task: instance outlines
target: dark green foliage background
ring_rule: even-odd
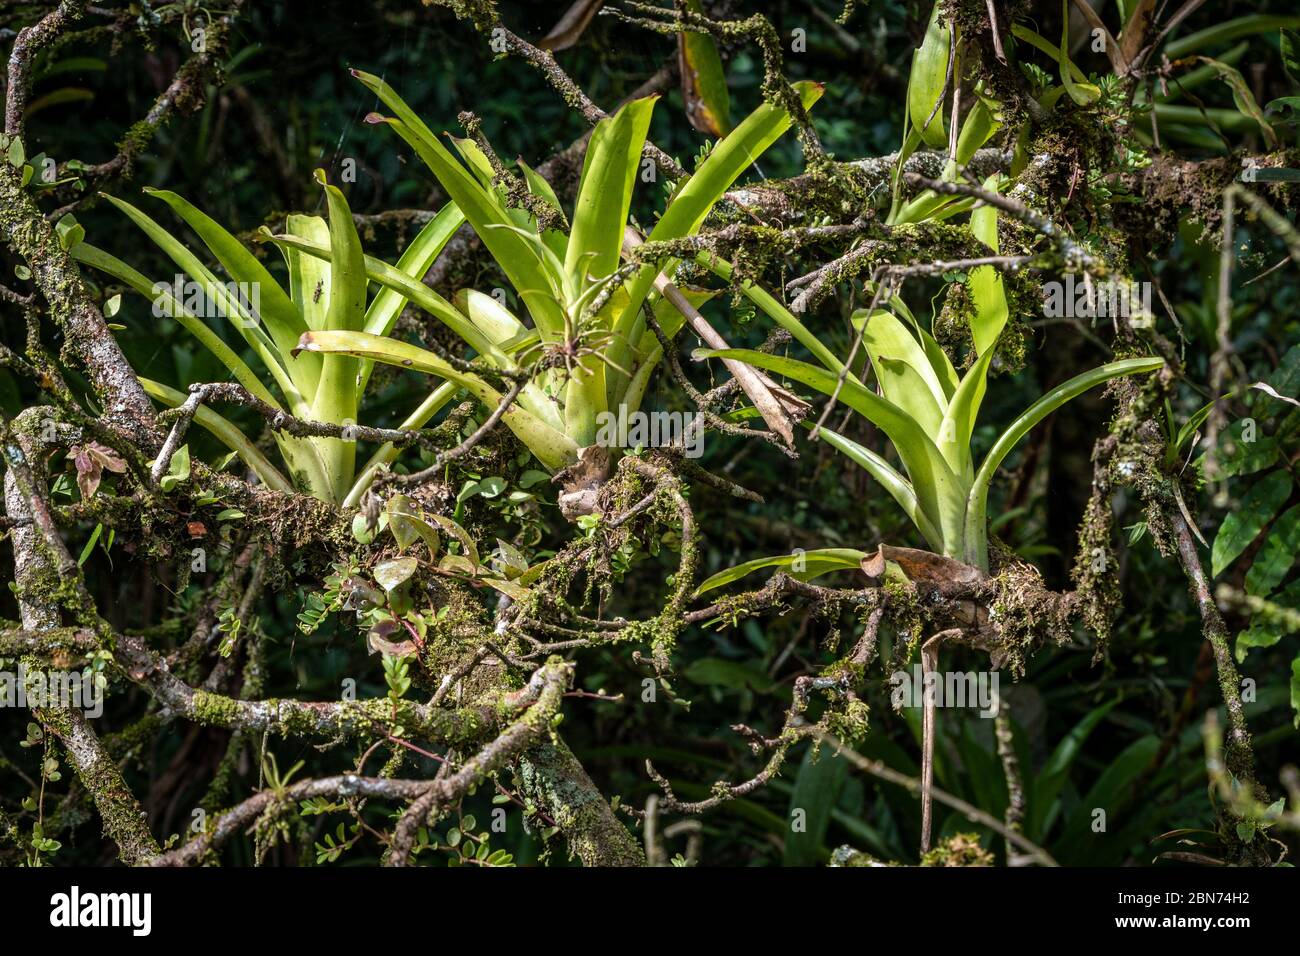
[[[483,37],[448,12],[401,0],[316,2],[251,3],[236,23],[225,80],[196,115],[164,129],[117,194],[133,201],[144,184],[172,188],[235,230],[250,231],[291,211],[321,211],[311,171],[322,166],[337,183],[344,159],[355,159],[358,175],[346,194],[356,214],[439,206],[443,200],[429,175],[391,136],[360,121],[377,104],[346,72],[351,66],[381,75],[436,129],[455,130],[459,110],[474,110],[501,156],[539,163],[583,133],[587,125],[519,60],[495,58]],[[1066,865],[1146,864],[1172,844],[1151,842],[1166,830],[1212,825],[1200,731],[1205,710],[1220,706],[1197,615],[1176,561],[1160,557],[1147,536],[1119,536],[1124,600],[1112,640],[1100,662],[1090,635],[1039,654],[1016,685],[1003,675],[1030,793],[1029,832]],[[582,654],[580,686],[626,696],[620,704],[580,698],[566,704],[565,735],[603,790],[639,808],[654,789],[642,766],[650,757],[683,798],[703,797],[715,779],[743,780],[760,766],[730,725],[743,722],[769,734],[779,727],[794,676],[812,671],[852,641],[853,620],[821,620],[798,611],[719,630],[692,628],[681,639],[673,688],[691,704],[641,701],[643,675],[623,648]],[[918,543],[873,481],[823,446],[804,442],[797,463],[768,446],[710,434],[701,464],[765,495],[767,504],[751,506],[698,487],[690,496],[705,536],[706,575],[751,557],[819,547]],[[777,781],[702,818],[705,864],[815,864],[844,843],[890,860],[915,861],[919,809],[910,793],[854,773],[826,754],[816,762],[798,752]],[[868,4],[849,24],[863,49],[851,52],[811,7],[836,15],[827,0],[760,4],[779,30],[808,29],[808,53],[788,58],[789,73],[829,84],[814,117],[826,148],[841,159],[883,155],[898,149],[909,58],[927,12],[893,2]],[[1014,456],[995,487],[992,515],[1012,507],[994,531],[1044,570],[1050,587],[1066,589],[1091,476],[1090,453],[1114,409],[1100,392],[1066,407]],[[184,58],[177,37],[139,34],[62,54],[99,57],[107,66],[39,79],[35,96],[68,85],[92,90],[93,101],[49,108],[31,118],[29,151],[102,162]],[[1248,286],[1240,283],[1283,258],[1284,247],[1262,228],[1246,227],[1234,293],[1234,342],[1240,383],[1300,373],[1294,264]],[[305,640],[293,628],[304,594],[320,583],[304,578],[263,608],[274,694],[329,700],[343,675],[365,674],[359,693],[383,694],[383,672],[354,629],[333,624]],[[178,725],[126,772],[161,834],[181,831],[225,748],[226,733]],[[671,40],[599,16],[578,47],[559,55],[567,71],[603,106],[612,106],[674,55]],[[1214,341],[1214,245],[1197,246],[1193,230],[1147,238],[1162,285],[1184,323],[1189,377],[1204,384]],[[994,379],[977,447],[1038,393],[1109,356],[1068,325],[1033,329],[1024,371]],[[1300,646],[1294,634],[1249,654],[1242,667],[1259,689],[1248,709],[1263,782],[1276,791],[1280,767],[1300,757],[1288,699],[1289,668]],[[999,817],[1007,798],[988,720],[950,710],[940,720],[937,783]],[[96,550],[87,565],[100,605],[120,629],[141,629],[196,595],[170,593],[168,575],[121,552]],[[222,378],[222,370],[173,324],[153,320],[143,299],[125,300],[119,338],[140,373],[179,385]],[[860,751],[910,774],[919,772],[919,722],[892,711],[880,671],[873,673],[871,732]],[[605,611],[639,617],[654,614],[675,561],[666,554],[634,563]],[[138,266],[159,265],[157,251],[103,203],[78,214],[90,240]],[[19,751],[24,715],[0,712],[0,802],[11,807],[26,794],[38,751]],[[66,828],[58,863],[96,863],[112,851],[74,795],[57,809]],[[687,164],[706,141],[685,122],[680,94],[673,91],[657,111],[650,137]],[[388,372],[366,412],[367,424],[392,425],[420,396],[413,378]],[[356,754],[272,739],[281,768],[306,760],[303,776],[344,771]],[[760,68],[753,49],[727,50],[734,113],[759,103]],[[534,40],[550,28],[563,5],[502,3],[503,22]],[[1286,91],[1274,33],[1251,41],[1266,101]],[[1188,22],[1188,31],[1249,12],[1283,12],[1284,3],[1210,4]],[[1288,407],[1260,396],[1234,404],[1232,419],[1253,413],[1267,434],[1284,425]],[[847,300],[824,303],[814,322],[842,350],[848,348]],[[493,842],[529,863],[540,850],[512,807],[509,832]],[[792,135],[761,161],[761,174],[781,178],[802,169]],[[0,370],[0,403],[10,415],[35,396]],[[391,260],[406,235],[380,223],[367,250]],[[1212,506],[1207,495],[1192,507],[1208,540],[1233,503]],[[547,493],[545,546],[558,547],[570,532]],[[759,343],[761,329],[735,328],[724,297],[712,312],[738,341]],[[143,702],[130,690],[109,701],[108,728]],[[1130,492],[1116,498],[1118,529],[1144,520]],[[453,280],[482,289],[497,284],[484,260]],[[650,404],[683,409],[677,390],[661,377]],[[380,847],[365,839],[340,862],[373,863]],[[1174,408],[1181,421],[1207,398],[1184,388]],[[945,667],[980,670],[985,658],[951,651]],[[257,784],[256,762],[245,762],[234,794],[244,796]],[[939,807],[940,835],[973,827]],[[809,832],[790,834],[790,808],[809,809]],[[484,794],[465,804],[483,828],[492,810]],[[269,863],[312,863],[290,846],[279,846]],[[235,841],[223,853],[231,862],[250,862],[250,843]],[[1231,109],[1227,88],[1206,87],[1206,103]],[[4,341],[21,345],[21,324],[6,312]],[[1109,807],[1106,833],[1090,831],[1094,806]],[[1290,468],[1300,444],[1291,432],[1278,467]],[[807,272],[810,261],[788,263],[772,282]],[[1059,9],[1041,15],[1042,33],[1059,32]],[[915,305],[939,290],[936,284],[908,288]],[[647,193],[638,208],[647,217],[663,196]],[[217,446],[195,436],[195,454],[217,454]],[[1059,811],[1048,818],[1045,794],[1060,793]],[[1224,574],[1239,585],[1249,559]],[[1235,499],[1250,485],[1241,477],[1228,485]],[[494,516],[484,512],[483,538],[491,541]],[[980,831],[1001,860],[1002,841]],[[7,593],[0,615],[17,614]],[[1163,333],[1176,335],[1157,305]],[[1247,619],[1228,614],[1235,632]]]

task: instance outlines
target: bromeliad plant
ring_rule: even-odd
[[[185,244],[141,210],[118,198],[105,197],[146,233],[180,270],[175,282],[154,282],[125,262],[82,240],[69,249],[74,258],[107,274],[153,301],[156,314],[169,316],[180,323],[228,369],[236,381],[261,402],[301,420],[340,426],[341,437],[299,437],[280,430],[272,431],[288,473],[280,471],[229,419],[201,406],[194,419],[240,456],[266,486],[283,491],[301,490],[328,502],[356,505],[379,467],[397,455],[393,445],[383,445],[357,476],[355,442],[342,430],[357,423],[358,408],[369,378],[370,366],[346,355],[294,355],[300,337],[316,330],[382,336],[390,332],[407,300],[386,287],[367,304],[366,259],[345,197],[318,172],[317,179],[325,189],[329,219],[294,214],[287,218],[287,235],[331,251],[325,259],[302,254],[290,245],[284,251],[290,280],[287,292],[233,235],[176,193],[146,188],[145,192],[163,201],[195,232],[234,283],[223,283]],[[415,286],[464,219],[451,203],[423,228],[390,271]],[[260,376],[204,319],[217,317],[228,320],[265,370]],[[400,426],[409,430],[423,426],[452,396],[445,388],[431,395]],[[141,378],[146,391],[157,400],[175,408],[189,396],[162,383]],[[262,379],[268,374],[279,393],[278,398]]]
[[[449,150],[381,78],[353,72],[395,115],[370,115],[367,122],[387,124],[416,151],[466,218],[513,287],[532,323],[531,328],[494,295],[464,290],[451,302],[376,259],[363,260],[369,279],[410,300],[447,325],[475,354],[484,374],[459,368],[433,353],[367,328],[311,328],[300,339],[304,351],[412,368],[441,378],[450,386],[465,388],[490,409],[502,403],[501,391],[485,379],[489,370],[523,384],[502,420],[546,468],[555,473],[577,462],[583,450],[597,443],[600,414],[637,411],[663,350],[643,311],[650,308],[666,335],[676,334],[701,296],[679,295],[663,281],[675,263],[621,266],[632,198],[656,98],[634,100],[597,124],[589,142],[570,228],[565,232],[558,200],[548,184],[521,161],[522,187],[511,190],[510,175],[473,140],[452,138]],[[678,184],[669,204],[647,238],[651,242],[692,236],[728,188],[792,123],[787,111],[766,102],[718,142],[693,174]],[[288,234],[268,238],[297,252],[326,261],[338,253],[320,239]],[[806,108],[821,96],[822,86],[803,82],[796,88]]]
[[[905,475],[875,452],[821,425],[814,433],[862,466],[892,495],[933,551],[988,572],[987,494],[995,471],[1022,436],[1063,403],[1112,378],[1153,370],[1164,364],[1157,358],[1135,358],[1111,363],[1079,375],[1042,396],[1005,430],[976,469],[970,445],[996,346],[1010,315],[1002,277],[991,264],[971,269],[967,283],[974,310],[971,322],[975,362],[960,378],[947,354],[897,295],[889,295],[881,308],[857,311],[853,317],[877,383],[875,392],[845,363],[779,301],[751,282],[740,289],[812,354],[819,364],[747,350],[700,350],[696,357],[730,359],[775,372],[840,400],[878,426],[894,445]],[[1002,127],[1001,107],[977,79],[965,94],[974,101],[958,128],[959,112],[950,86],[962,82],[961,40],[942,20],[942,5],[936,5],[923,43],[914,56],[909,83],[904,139],[894,177],[894,197],[887,223],[894,226],[947,219],[968,212],[971,235],[995,256],[999,253],[998,210],[973,196],[925,190],[905,203],[901,190],[904,161],[923,144],[948,152],[942,181],[960,182],[967,163]],[[700,586],[700,594],[759,568],[805,562],[801,575],[807,577],[856,566],[865,553],[848,549],[831,549],[802,555],[763,558],[722,572]],[[1066,94],[1081,106],[1096,100],[1098,89],[1081,81],[1071,62],[1061,59],[1062,86],[1049,91],[1039,104],[1048,109]],[[1024,168],[1027,140],[1021,130],[1011,171]],[[983,183],[984,191],[997,192],[1003,178],[994,175]],[[702,262],[729,279],[726,266]]]
[[[770,295],[759,303],[813,353],[821,365],[750,350],[700,350],[696,357],[738,360],[784,376],[840,400],[880,428],[893,444],[906,476],[873,450],[821,426],[816,434],[868,471],[899,504],[933,551],[988,572],[987,498],[991,481],[1003,459],[1029,430],[1066,402],[1109,379],[1158,369],[1164,362],[1155,357],[1132,358],[1110,363],[1072,378],[1039,398],[1000,435],[977,469],[970,449],[995,347],[1010,315],[1001,276],[991,265],[972,269],[968,284],[975,309],[972,321],[975,361],[960,378],[947,354],[896,294],[881,309],[855,311],[853,321],[860,333],[879,392],[872,390]],[[997,252],[997,210],[983,205],[971,214],[971,228],[976,238]],[[857,551],[850,555],[821,555],[819,572],[857,565]],[[736,577],[726,572],[702,586],[702,592]],[[746,569],[779,564],[786,559],[762,559]]]
[[[957,103],[945,116],[945,103],[951,83],[963,80],[956,55],[960,40],[941,18],[943,4],[935,4],[922,45],[915,51],[909,79],[904,120],[904,137],[892,179],[893,197],[887,223],[894,225],[945,219],[968,210],[975,204],[971,197],[940,194],[928,188],[904,204],[901,189],[903,172],[907,159],[922,145],[948,152],[948,159],[940,179],[949,182],[959,181],[961,171],[1002,126],[1001,104],[987,93],[982,80],[975,81],[967,93],[974,101],[958,131]]]

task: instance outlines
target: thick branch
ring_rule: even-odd
[[[572,666],[553,661],[535,672],[526,691],[535,695],[535,703],[519,718],[452,774],[439,777],[429,784],[425,793],[412,803],[394,830],[388,864],[394,866],[406,866],[419,828],[424,825],[435,809],[446,807],[463,796],[472,785],[502,768],[551,729],[551,720],[558,711],[564,694],[572,681]]]
[[[146,451],[155,452],[161,441],[152,405],[99,310],[77,268],[56,237],[52,227],[21,183],[21,171],[6,162],[0,164],[0,238],[24,259],[65,340],[64,359],[76,359],[85,368],[96,395],[105,409],[104,423],[115,432]]]
[[[82,712],[74,708],[36,709],[35,717],[61,739],[78,778],[90,793],[102,820],[105,833],[116,843],[123,863],[134,866],[145,864],[161,851],[149,828],[146,816],[139,802],[126,784],[117,765],[107,753]]]
[[[571,851],[586,866],[645,866],[646,860],[643,848],[616,816],[611,807],[567,745],[557,737],[533,747],[516,763],[523,793],[534,801],[540,809],[554,819],[566,838]]]
[[[207,726],[269,732],[320,739],[340,740],[372,734],[383,736],[399,725],[414,736],[449,744],[471,745],[480,742],[496,723],[496,715],[488,705],[450,710],[429,707],[405,700],[376,699],[309,702],[288,699],[240,700],[194,688],[171,673],[165,661],[147,647],[143,639],[132,635],[116,635],[115,658],[131,679],[145,686],[172,716],[183,717]]]
[[[10,136],[21,136],[23,132],[23,121],[31,85],[30,71],[33,60],[39,51],[59,36],[70,21],[80,18],[85,6],[84,0],[62,0],[55,9],[44,16],[37,24],[23,29],[19,32],[12,48],[8,65],[8,85],[5,109],[5,133]]]

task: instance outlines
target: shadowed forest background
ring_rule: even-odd
[[[493,628],[501,597],[472,573],[432,571],[415,609],[429,626],[405,676],[380,649],[407,638],[401,626],[376,646],[347,595],[398,553],[380,529],[354,535],[353,509],[310,507],[289,501],[262,513],[203,469],[243,483],[228,448],[198,426],[185,433],[189,460],[197,465],[166,492],[144,493],[127,454],[107,450],[89,496],[68,445],[85,448],[91,432],[62,432],[42,458],[57,532],[84,574],[85,595],[55,594],[64,630],[54,643],[23,624],[18,594],[0,601],[2,668],[97,666],[108,682],[103,716],[89,721],[162,852],[182,850],[233,807],[246,807],[229,831],[182,861],[249,865],[377,865],[405,804],[433,791],[285,787],[355,773],[449,787],[433,819],[419,821],[417,863],[819,865],[919,863],[922,709],[893,706],[890,675],[921,663],[920,642],[935,631],[924,590],[891,601],[882,617],[866,592],[906,589],[849,566],[800,589],[760,591],[788,562],[694,597],[694,587],[731,566],[820,550],[927,546],[879,481],[802,426],[790,454],[775,442],[713,429],[667,486],[626,481],[596,513],[570,521],[557,506],[557,485],[504,426],[407,493],[467,531],[486,560],[502,540],[532,566],[558,555],[572,556],[554,611],[530,633],[556,645],[547,675],[568,683],[538,734],[512,751],[512,724],[499,690],[479,727],[442,738],[395,716],[383,728],[267,733],[255,720],[166,694],[155,676],[139,677],[164,656],[172,673],[215,698],[250,701],[437,700],[428,726],[464,719],[476,695],[498,687],[522,695],[549,655],[518,663],[531,646]],[[1053,58],[1023,41],[1017,66],[998,68],[983,2],[951,4],[968,36],[964,64],[1004,106],[1004,127],[984,147],[975,185],[1010,169],[1001,154],[1046,152],[1053,157],[1025,200],[1119,274],[1154,285],[1151,327],[1044,314],[1042,284],[1064,275],[1060,259],[1007,272],[1008,330],[1003,334],[971,445],[978,461],[1037,397],[1106,362],[1156,355],[1167,365],[1093,389],[1055,410],[1010,452],[988,498],[994,569],[1016,565],[1029,579],[1019,603],[1002,591],[992,614],[1017,636],[994,650],[1007,737],[975,708],[939,708],[933,785],[1007,826],[1064,866],[1274,863],[1295,852],[1300,718],[1300,543],[1296,179],[1250,174],[1299,168],[1300,19],[1282,3],[1234,1],[1198,6],[1160,43],[1228,23],[1250,23],[1181,53],[1158,47],[1132,84],[1116,76],[1075,11],[1073,59],[1098,91],[1097,99],[1013,105],[1061,81]],[[381,77],[436,134],[467,135],[459,114],[509,163],[542,171],[571,220],[589,121],[522,57],[492,47],[493,21],[534,44],[555,28],[564,4],[396,1],[112,4],[89,9],[33,61],[22,143],[58,164],[60,183],[31,195],[48,220],[71,211],[86,240],[155,278],[177,271],[157,245],[98,190],[146,210],[212,267],[216,259],[143,186],[174,191],[237,236],[279,278],[284,275],[271,242],[254,242],[261,226],[280,233],[287,214],[330,215],[320,169],[349,206],[366,254],[393,264],[448,193],[402,139],[366,121],[380,98],[348,72]],[[885,172],[846,172],[838,163],[892,156],[905,137],[911,60],[930,20],[931,4],[828,0],[690,5],[715,22],[762,14],[790,79],[826,86],[809,113],[827,178],[791,189],[782,205],[720,204],[703,233],[737,224],[762,227],[714,247],[788,305],[785,283],[878,241],[874,264],[971,259],[964,212],[939,224],[884,226],[894,186]],[[105,865],[122,859],[118,812],[66,756],[76,735],[54,715],[0,709],[0,862]],[[606,4],[555,61],[593,102],[609,113],[632,94],[659,93],[647,138],[688,171],[718,138],[693,127],[683,98],[677,35],[627,20],[652,16],[636,4]],[[25,226],[8,210],[0,256],[0,397],[7,432],[23,410],[54,402],[38,360],[58,361],[72,403],[96,420],[104,412],[18,237]],[[136,374],[181,391],[230,378],[228,368],[111,275],[80,265],[86,287]],[[938,800],[926,864],[1037,862],[998,829]],[[949,351],[960,376],[967,347],[962,268],[909,277],[900,294]],[[798,317],[837,355],[861,366],[851,315],[872,301],[867,270],[836,276]],[[461,230],[424,282],[450,301],[464,288],[521,299],[471,229]],[[718,36],[735,125],[765,101],[763,45],[746,34]],[[721,291],[701,310],[734,348],[760,348],[773,323],[750,301],[703,270],[687,276]],[[430,381],[403,368],[376,364],[358,422],[398,429]],[[739,189],[813,174],[792,127],[740,179]],[[1063,11],[1056,3],[994,2],[1010,46],[1010,22],[1060,43]],[[692,362],[703,342],[687,327],[675,343],[683,378],[704,393],[731,378],[718,359]],[[408,307],[392,336],[458,355],[464,346],[426,312]],[[692,412],[697,407],[667,362],[650,381],[645,409]],[[1226,691],[1249,728],[1250,775],[1222,755]],[[458,395],[438,448],[472,437],[492,409]],[[1001,223],[1002,253],[1044,254],[1056,241],[1009,215]],[[823,424],[886,456],[883,432],[837,405]],[[670,198],[667,183],[637,181],[630,213],[644,233]],[[54,5],[4,2],[2,50]],[[989,646],[941,649],[943,671],[991,674]],[[222,404],[220,411],[274,458],[275,446],[257,409]],[[860,767],[813,734],[781,740],[791,711],[858,754]],[[194,69],[164,123],[138,126],[183,69]],[[211,62],[187,67],[194,29],[218,19]],[[1221,259],[1224,189],[1251,190],[1230,219],[1231,268]],[[717,410],[728,422],[761,429],[734,388]],[[1189,590],[1188,536],[1216,612]],[[822,416],[827,396],[771,372]],[[408,448],[397,459],[413,473],[434,461],[433,450]],[[620,538],[612,516],[658,496]],[[695,567],[684,595],[682,513]],[[781,229],[844,228],[793,241]],[[491,773],[455,779],[478,758]],[[109,643],[106,635],[138,635],[141,646]],[[504,740],[502,756],[483,757],[488,740]],[[1180,4],[1153,4],[1165,25]],[[1119,33],[1115,4],[1097,13]]]

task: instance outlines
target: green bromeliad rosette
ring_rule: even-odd
[[[369,279],[409,299],[451,329],[484,368],[522,384],[502,420],[545,468],[555,474],[583,462],[586,480],[602,478],[611,463],[609,451],[596,444],[601,415],[623,416],[639,409],[663,349],[643,310],[649,309],[665,335],[674,336],[708,294],[680,291],[662,282],[675,263],[624,262],[629,212],[656,98],[634,100],[597,124],[591,136],[569,230],[556,226],[564,218],[551,187],[522,162],[518,165],[531,199],[526,205],[513,201],[487,153],[473,140],[451,138],[449,149],[385,82],[369,74],[353,72],[395,115],[367,117],[394,130],[427,165],[508,279],[531,325],[494,295],[465,289],[451,301],[375,260],[364,262]],[[678,187],[646,240],[653,243],[692,236],[737,178],[792,125],[789,114],[766,102],[733,128]],[[459,369],[434,353],[374,331],[332,327],[306,330],[297,344],[304,352],[381,362],[425,373],[465,388],[489,410],[502,404],[503,394],[473,370]],[[288,234],[268,238],[303,254],[325,260],[338,254],[328,243]],[[821,96],[822,86],[803,82],[796,88],[806,108]],[[571,484],[563,498],[582,495]],[[538,207],[554,212],[539,219]]]
[[[391,331],[408,299],[384,286],[367,304],[369,271],[378,261],[365,256],[345,196],[318,171],[316,176],[326,193],[328,218],[288,215],[283,246],[289,281],[287,292],[232,234],[180,196],[165,190],[146,189],[146,193],[164,201],[196,234],[234,282],[224,282],[168,230],[135,206],[112,196],[106,198],[140,227],[180,270],[174,282],[154,282],[123,261],[84,241],[71,247],[72,257],[117,279],[154,302],[155,313],[176,320],[225,366],[236,382],[255,398],[298,419],[343,427],[356,424],[371,367],[347,355],[297,354],[299,338],[314,331],[382,335]],[[272,430],[284,467],[277,467],[230,421],[209,408],[199,407],[193,419],[238,454],[265,486],[282,491],[298,490],[334,504],[355,505],[372,481],[378,468],[396,457],[396,447],[384,444],[358,474],[355,442],[341,437],[301,437]],[[381,264],[392,285],[423,289],[419,281],[464,219],[450,203],[417,234],[394,267]],[[436,388],[399,426],[404,429],[420,428],[455,395],[454,386]],[[254,355],[261,369],[252,367],[204,321],[215,317],[229,323]],[[164,404],[179,407],[189,396],[163,383],[141,378],[148,393]],[[324,258],[301,254],[294,242],[330,251]],[[194,289],[194,295],[176,295],[181,286]]]

